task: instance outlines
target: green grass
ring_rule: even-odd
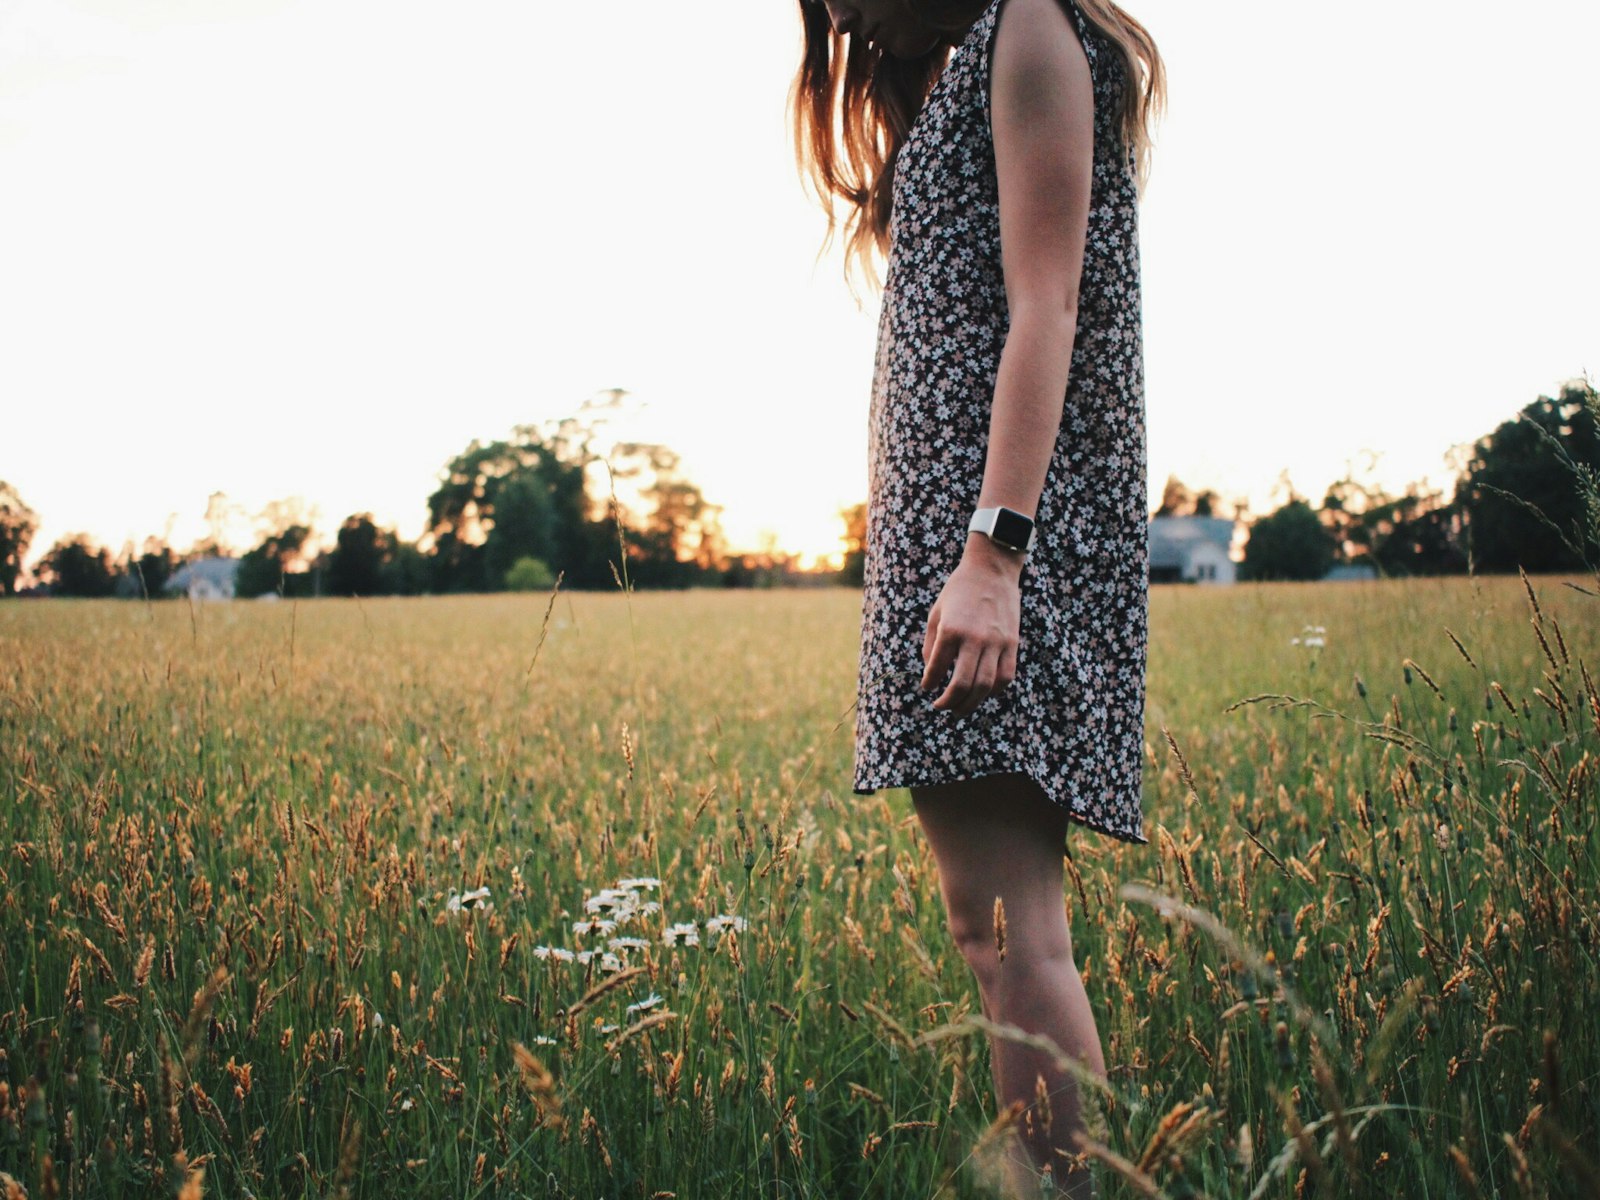
[[[854,797],[848,776],[859,592],[559,596],[539,596],[217,605],[55,602],[0,604],[0,609],[0,1170],[33,1196],[226,1196],[889,1197],[983,1196],[993,1111],[974,984],[946,934],[933,865],[903,792]],[[1534,581],[1541,616],[1517,579],[1155,590],[1148,695],[1145,848],[1075,831],[1067,890],[1075,941],[1112,1070],[1098,1137],[1125,1165],[1101,1170],[1103,1196],[1592,1196],[1600,1105],[1597,783],[1600,779],[1600,601],[1553,580]],[[541,949],[605,948],[606,936],[572,931],[590,897],[630,876],[662,880],[639,894],[661,905],[613,930],[649,943],[579,964]],[[482,886],[493,908],[450,912],[448,898]],[[666,944],[668,927],[692,921],[699,944]],[[1291,644],[1308,625],[1325,627],[1324,647]],[[704,922],[731,913],[749,926],[714,934]]]

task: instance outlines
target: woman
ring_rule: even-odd
[[[1063,897],[1062,854],[1069,820],[1121,840],[1144,843],[1140,800],[1147,590],[1145,445],[1136,209],[1153,116],[1164,98],[1164,68],[1149,34],[1109,0],[801,0],[805,51],[792,96],[797,155],[855,263],[872,275],[872,253],[888,253],[869,424],[870,471],[855,791],[906,786],[936,860],[951,933],[976,975],[986,1016],[1046,1036],[1103,1077],[1100,1039],[1072,953]],[[997,1103],[1024,1107],[1007,1175],[1033,1196],[1046,1169],[1063,1195],[1092,1195],[1088,1167],[1075,1152],[1084,1123],[1075,1082],[1050,1059],[1012,1039],[990,1042]]]

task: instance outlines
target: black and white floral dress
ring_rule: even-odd
[[[1025,772],[1076,821],[1121,840],[1145,843],[1140,802],[1147,619],[1147,494],[1136,188],[1117,118],[1124,71],[1072,0],[1061,0],[1081,38],[1095,84],[1094,167],[1076,335],[1062,423],[1037,512],[1038,540],[1021,575],[1021,642],[1013,684],[962,719],[931,707],[935,693],[919,693],[922,642],[930,609],[960,559],[982,481],[994,384],[1009,322],[1002,272],[997,180],[989,110],[989,77],[995,27],[1005,0],[992,0],[953,52],[898,157],[895,170],[890,254],[879,326],[869,421],[869,505],[853,790],[923,786],[1005,772]]]

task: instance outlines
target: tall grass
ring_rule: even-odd
[[[946,934],[933,864],[903,794],[851,795],[849,735],[859,594],[842,592],[483,598],[188,606],[58,602],[0,609],[0,1191],[40,1196],[973,1196],[990,1195],[994,1110],[974,984]],[[1551,579],[1157,589],[1153,598],[1145,803],[1151,847],[1074,834],[1065,900],[1111,1068],[1092,1148],[1106,1196],[1584,1196],[1597,1194],[1600,948],[1595,800],[1600,757],[1596,600]]]

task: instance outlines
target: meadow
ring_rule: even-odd
[[[0,617],[0,1196],[741,1198],[988,1197],[1003,1115],[994,1112],[977,991],[947,934],[935,871],[904,792],[854,797],[849,772],[859,592],[812,590],[233,603],[3,602]],[[1600,599],[1558,579],[1484,578],[1152,591],[1144,847],[1074,830],[1064,899],[1110,1064],[1091,1147],[1103,1197],[1600,1196],[1600,836]]]

